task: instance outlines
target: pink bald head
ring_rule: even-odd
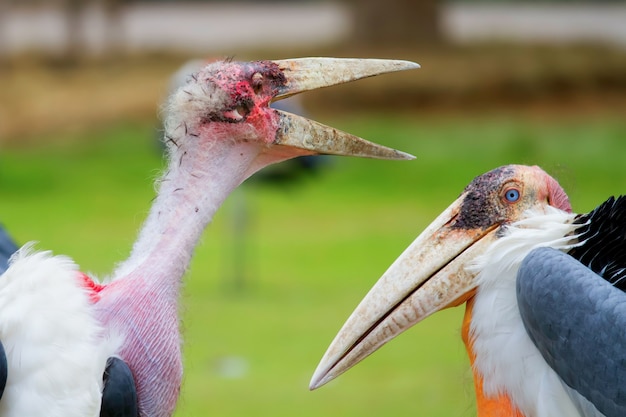
[[[517,169],[521,171],[528,170],[533,171],[537,193],[536,199],[539,201],[545,200],[550,205],[564,211],[571,213],[572,209],[568,196],[558,182],[554,178],[547,174],[544,170],[537,166],[528,167],[522,166],[517,166]]]
[[[276,62],[269,61],[255,62],[215,62],[208,65],[190,78],[189,82],[170,98],[168,117],[165,124],[169,135],[175,138],[175,145],[180,146],[180,140],[190,135],[202,141],[229,141],[252,142],[270,144],[275,140],[280,124],[280,115],[273,109],[269,107],[270,102],[285,89],[286,78]]]
[[[547,177],[548,197],[549,204],[564,211],[572,213],[572,208],[568,197],[558,182],[553,178],[546,174]]]

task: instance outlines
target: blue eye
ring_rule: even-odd
[[[520,191],[514,188],[512,188],[505,191],[505,197],[508,202],[513,203],[518,201],[520,197]]]

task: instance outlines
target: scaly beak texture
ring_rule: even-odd
[[[312,377],[310,388],[315,389],[335,378],[368,356],[397,335],[439,310],[461,304],[471,297],[476,287],[474,280],[475,274],[465,268],[476,256],[484,251],[494,241],[498,225],[472,229],[455,227],[454,220],[459,212],[464,195],[462,195],[425,229],[389,268],[360,303],[339,332],[329,347]]]
[[[419,65],[408,61],[372,59],[304,58],[274,61],[286,77],[286,83],[280,87],[274,100],[279,100],[301,92],[348,82],[385,73],[419,68]],[[306,150],[316,154],[344,155],[394,160],[415,159],[412,155],[376,144],[309,119],[279,110],[274,110],[280,114],[280,126],[273,144],[287,146]]]

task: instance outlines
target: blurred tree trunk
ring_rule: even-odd
[[[440,0],[348,0],[353,16],[354,29],[352,43],[362,46],[400,46],[410,47],[418,44],[435,43],[442,41],[440,27]]]
[[[65,19],[66,29],[66,42],[65,59],[70,63],[75,62],[92,52],[88,50],[87,36],[86,32],[92,29],[87,26],[87,14],[89,7],[97,7],[102,14],[104,21],[104,31],[101,35],[103,52],[113,56],[119,55],[123,45],[122,16],[124,5],[131,2],[128,0],[62,0],[63,11]]]
[[[65,18],[66,30],[66,42],[65,59],[70,63],[74,63],[81,57],[83,50],[83,42],[81,26],[82,14],[84,7],[84,0],[66,0],[63,5],[63,10]]]
[[[8,49],[8,44],[5,40],[4,35],[5,21],[5,17],[9,11],[9,7],[8,0],[0,0],[0,70],[2,70],[5,66],[9,52]]]
[[[103,4],[104,14],[107,23],[105,37],[105,53],[113,56],[117,56],[122,52],[124,43],[124,35],[122,21],[122,15],[126,4],[131,2],[128,0],[100,0]]]

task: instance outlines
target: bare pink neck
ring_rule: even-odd
[[[121,264],[114,274],[113,280],[133,276],[141,276],[143,280],[156,285],[177,298],[180,281],[189,265],[194,249],[207,225],[211,220],[216,211],[233,189],[248,177],[248,169],[262,149],[255,144],[228,141],[218,144],[214,142],[202,142],[195,138],[195,142],[186,138],[186,143],[191,145],[184,149],[176,148],[172,153],[168,171],[161,180],[158,194],[143,226],[129,258]],[[212,149],[201,149],[208,146]]]

